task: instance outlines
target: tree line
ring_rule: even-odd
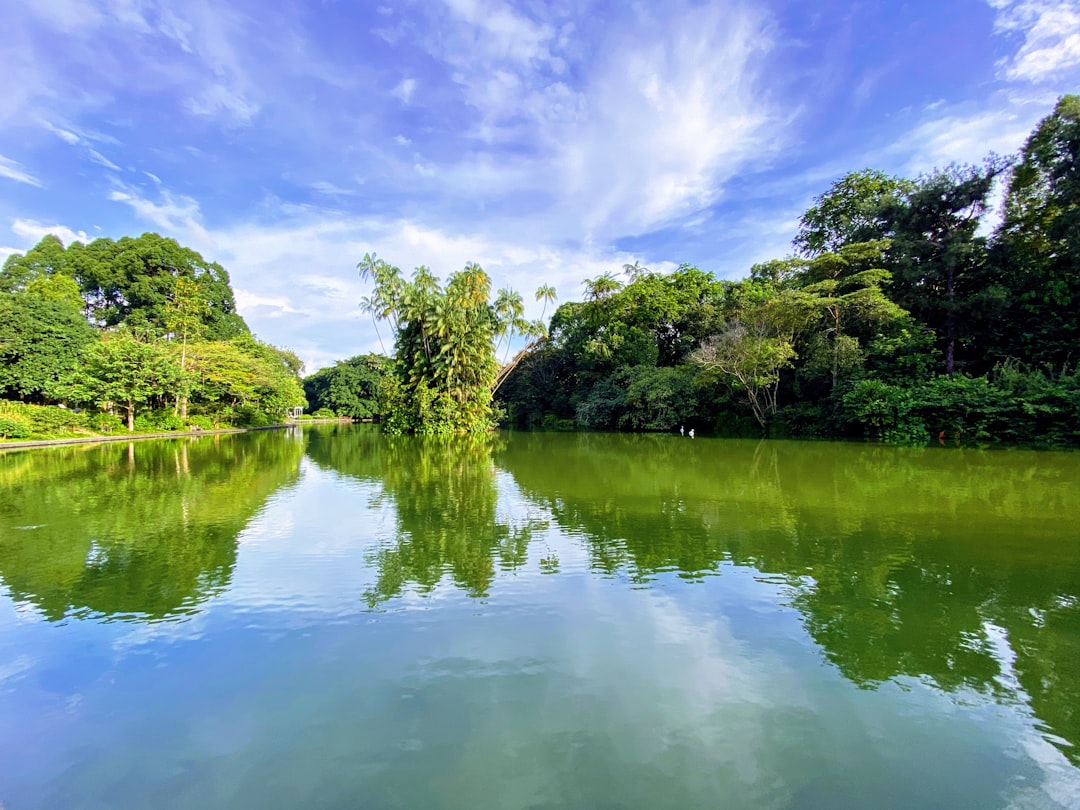
[[[1072,446],[1080,439],[1080,96],[1064,96],[1034,131],[1017,158],[989,157],[980,165],[952,165],[910,180],[871,170],[849,173],[831,185],[802,216],[791,256],[755,265],[745,279],[727,282],[686,264],[666,276],[636,265],[586,281],[586,300],[564,304],[553,314],[548,337],[522,361],[497,398],[512,426],[539,428],[672,431],[682,426],[739,434],[872,437],[905,444],[939,440],[1020,441]],[[996,187],[1006,192],[1000,224],[988,221]]]
[[[237,311],[227,271],[196,252],[158,234],[147,233],[136,238],[104,239],[66,245],[50,234],[24,254],[12,254],[0,269],[0,437],[19,438],[63,432],[129,430],[174,430],[189,426],[259,425],[281,420],[287,408],[305,404],[299,378],[303,366],[294,353],[256,340]]]
[[[383,360],[355,358],[323,373],[308,388],[309,397],[343,413],[343,393],[333,403],[319,391],[346,390],[363,366],[364,415],[380,415],[392,434],[486,431],[496,420],[519,428],[660,431],[696,428],[737,435],[869,437],[901,444],[943,440],[1033,442],[1060,445],[1080,444],[1080,96],[1064,96],[1031,135],[1018,157],[989,156],[979,165],[953,165],[910,179],[870,169],[848,173],[819,195],[801,218],[791,255],[753,266],[746,278],[731,282],[687,264],[666,275],[635,264],[585,281],[585,299],[559,305],[548,324],[524,322],[521,295],[505,289],[492,298],[489,279],[475,264],[450,277],[446,288],[423,266],[408,281],[398,268],[367,255],[359,266],[375,290],[361,305],[378,322],[389,323],[393,355]],[[497,352],[517,334],[528,341],[513,361]],[[999,223],[990,221],[996,188],[1005,191]],[[554,291],[545,284],[536,299],[554,301]]]

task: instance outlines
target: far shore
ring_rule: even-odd
[[[213,435],[236,434],[256,431],[273,430],[303,425],[348,422],[354,421],[347,417],[314,419],[289,420],[284,423],[260,427],[186,430],[150,433],[134,433],[130,434],[31,440],[9,441],[0,440],[0,451],[30,449],[56,446],[109,443],[153,439],[165,439],[188,438]]]

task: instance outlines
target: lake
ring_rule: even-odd
[[[7,810],[35,808],[1078,808],[1080,795],[1080,454],[597,434],[505,434],[446,443],[385,437],[369,426],[332,426],[0,454],[0,804]]]

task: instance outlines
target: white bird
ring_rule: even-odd
[[[691,428],[688,434],[690,438],[694,438],[695,436],[695,432],[693,428]]]

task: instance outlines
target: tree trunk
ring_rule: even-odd
[[[954,299],[954,269],[950,266],[947,278],[947,304],[948,308],[946,319],[946,348],[945,367],[946,373],[950,375],[954,373],[955,369],[955,322]]]
[[[126,406],[127,414],[127,424],[129,432],[134,432],[134,419],[135,405],[133,401],[129,401]]]

